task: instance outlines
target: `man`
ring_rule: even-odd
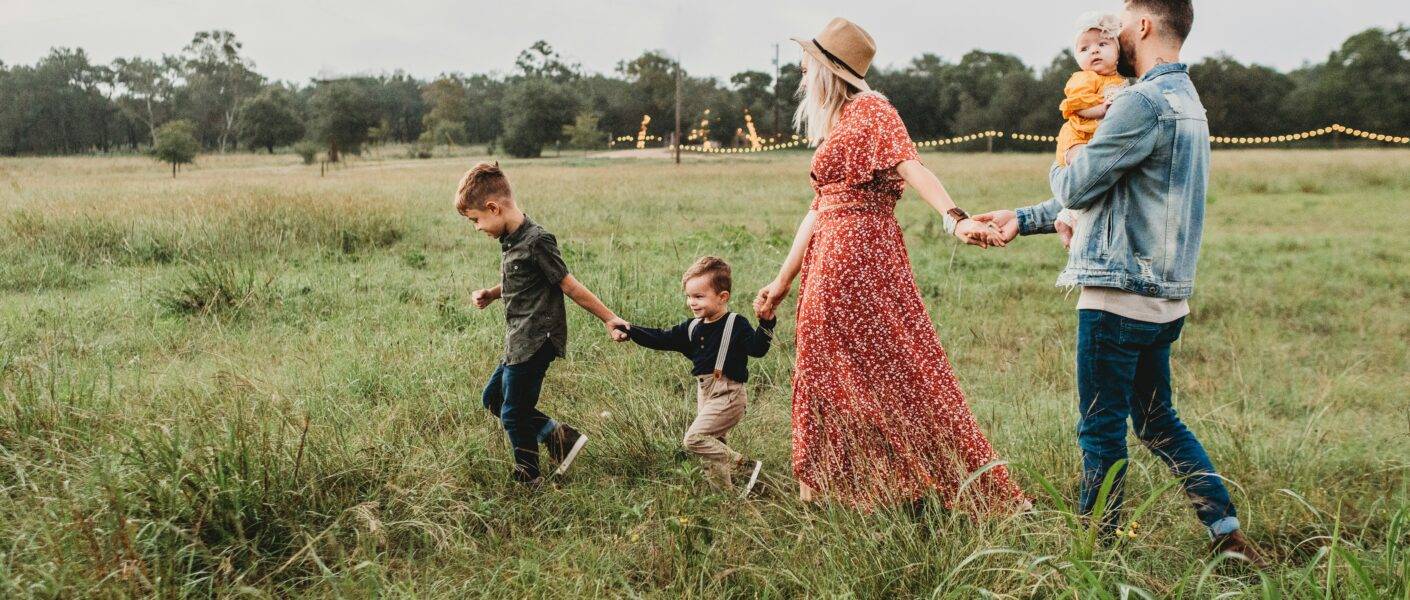
[[[1194,19],[1191,0],[1127,0],[1122,20],[1120,73],[1140,80],[1115,100],[1091,143],[1064,168],[1055,165],[1049,177],[1055,199],[1029,207],[980,215],[976,220],[996,224],[1006,242],[1017,236],[1055,232],[1057,214],[1065,208],[1085,210],[1071,240],[1068,265],[1057,281],[1060,286],[1080,286],[1077,369],[1080,416],[1078,435],[1083,457],[1081,508],[1085,515],[1094,512],[1101,483],[1111,469],[1127,458],[1127,418],[1143,443],[1179,476],[1213,542],[1212,551],[1240,553],[1258,567],[1266,565],[1255,547],[1244,537],[1230,495],[1199,441],[1181,421],[1172,405],[1170,347],[1179,337],[1189,307],[1202,233],[1210,148],[1205,111],[1179,56]],[[1119,471],[1102,526],[1108,533],[1117,527],[1122,499]]]

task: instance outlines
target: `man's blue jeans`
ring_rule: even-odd
[[[1080,504],[1083,515],[1094,512],[1102,482],[1115,463],[1127,457],[1127,418],[1141,442],[1169,466],[1192,500],[1198,516],[1212,535],[1224,535],[1240,528],[1236,512],[1222,479],[1218,476],[1203,446],[1180,420],[1172,404],[1170,349],[1181,333],[1184,319],[1162,324],[1140,321],[1099,310],[1080,310],[1079,315],[1077,362],[1080,417],[1077,433],[1084,460]],[[1109,532],[1120,522],[1123,468],[1109,496],[1103,526]]]
[[[550,365],[556,357],[555,350],[551,343],[547,343],[527,361],[512,365],[501,364],[493,373],[482,395],[482,401],[485,408],[500,419],[512,446],[515,464],[515,479],[522,481],[531,481],[539,476],[538,446],[559,425],[536,408],[540,395],[543,380]]]

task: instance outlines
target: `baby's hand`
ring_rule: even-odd
[[[762,320],[771,320],[775,319],[776,306],[770,306],[766,304],[761,305],[757,302],[754,307],[756,318]]]
[[[1055,228],[1059,238],[1065,249],[1070,249],[1070,246],[1073,235],[1073,228],[1065,222],[1059,221],[1055,223]]]
[[[1064,247],[1070,249],[1070,245],[1073,235],[1076,222],[1076,213],[1069,209],[1060,212],[1054,224],[1055,229]]]
[[[1070,148],[1066,153],[1065,158],[1067,165],[1071,166],[1079,152],[1085,148],[1085,144],[1079,144]]]

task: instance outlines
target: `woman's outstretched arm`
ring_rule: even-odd
[[[920,195],[922,199],[944,217],[948,218],[947,212],[958,207],[934,173],[919,161],[914,159],[902,162],[897,167],[897,171],[907,183]],[[964,242],[982,247],[1007,245],[998,231],[973,219],[966,219],[955,225],[953,234]]]
[[[800,224],[792,246],[775,280],[759,291],[754,302],[755,311],[772,312],[789,293],[792,283],[801,269],[803,259],[811,240],[814,225],[817,215],[816,211],[810,210]]]

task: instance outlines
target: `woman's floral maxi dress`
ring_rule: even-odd
[[[934,490],[949,507],[958,501],[988,512],[1013,506],[1024,497],[1003,466],[992,468],[968,485],[961,499],[955,495],[967,477],[997,458],[970,411],[917,288],[894,209],[905,186],[895,167],[918,156],[896,109],[881,95],[867,92],[849,102],[826,142],[815,152],[811,174],[816,197],[811,208],[819,212],[803,263],[798,307],[796,368],[793,380],[793,459],[796,478],[825,496],[861,508],[914,500]]]

